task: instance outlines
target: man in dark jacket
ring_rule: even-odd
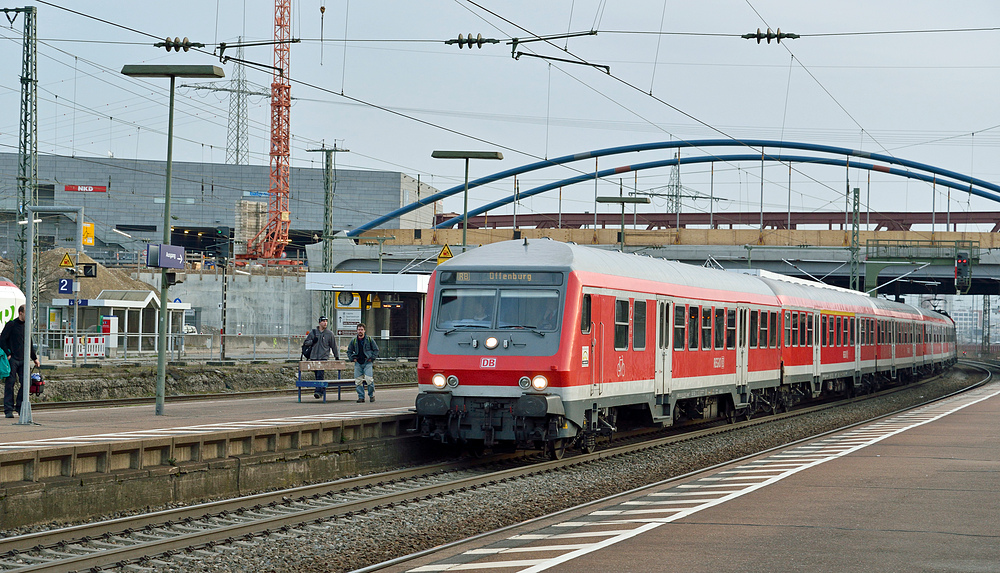
[[[361,403],[365,402],[365,385],[367,381],[370,402],[375,402],[374,391],[373,363],[378,356],[379,350],[377,345],[372,338],[366,336],[366,326],[360,322],[357,328],[357,336],[349,343],[347,351],[349,360],[354,362],[354,374],[358,398],[357,402]]]
[[[335,360],[339,360],[339,349],[333,334],[328,328],[328,318],[322,315],[319,319],[318,326],[311,331],[307,337],[306,344],[311,343],[311,348],[308,360],[328,360],[332,351]],[[315,370],[315,380],[325,380],[325,370]],[[314,398],[318,399],[322,396],[318,388],[314,393]]]
[[[5,418],[14,418],[14,411],[20,412],[22,401],[22,386],[24,382],[22,378],[24,362],[25,305],[21,305],[18,309],[18,317],[8,322],[0,333],[0,351],[6,352],[12,373],[5,379],[3,402]],[[30,356],[36,368],[40,365],[35,349],[35,345],[31,343]]]

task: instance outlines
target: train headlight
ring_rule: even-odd
[[[531,381],[532,387],[537,391],[541,391],[546,389],[548,385],[548,381],[546,377],[542,375],[536,375]]]
[[[485,347],[488,349],[495,349],[498,345],[498,339],[495,337],[488,337],[485,342]]]
[[[519,380],[519,386],[523,389],[528,389],[531,383],[530,379],[526,376],[522,376]]]
[[[446,379],[443,374],[437,373],[432,376],[431,382],[434,387],[438,389],[444,389],[446,385]]]
[[[449,375],[447,378],[447,385],[453,388],[457,387],[459,384],[459,380],[457,376],[453,375]]]

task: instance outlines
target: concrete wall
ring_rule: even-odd
[[[227,334],[286,336],[304,335],[315,325],[319,316],[319,304],[318,295],[305,289],[305,274],[273,274],[281,271],[272,271],[267,274],[230,274],[227,279]],[[185,303],[189,303],[196,312],[197,322],[189,319],[188,323],[198,325],[201,331],[218,333],[221,326],[221,307],[223,292],[223,277],[220,271],[188,272],[185,276],[185,281],[169,288],[170,300],[180,299]],[[155,287],[159,285],[159,273],[140,272],[135,277]]]

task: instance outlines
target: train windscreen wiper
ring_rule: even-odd
[[[488,324],[476,324],[466,323],[464,324],[457,324],[445,332],[444,335],[448,335],[462,329],[467,329],[472,328],[481,329],[490,327]]]
[[[545,333],[539,330],[537,326],[533,325],[526,325],[506,324],[497,327],[500,329],[522,329],[529,330],[534,333],[540,336],[544,337]]]

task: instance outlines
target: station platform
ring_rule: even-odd
[[[344,389],[342,400],[337,401],[335,392],[325,403],[312,397],[311,391],[303,393],[301,404],[295,394],[262,398],[224,399],[165,403],[163,415],[157,416],[153,405],[99,408],[32,410],[32,425],[17,425],[18,418],[10,419],[0,418],[0,452],[139,439],[146,437],[157,437],[220,433],[232,430],[273,426],[285,427],[292,424],[335,419],[370,418],[374,416],[407,414],[414,407],[417,387],[381,389],[376,385],[376,402],[358,403],[355,389]]]
[[[581,570],[626,572],[673,571],[716,573],[720,571],[1000,571],[1000,383],[992,383],[976,390],[926,407],[681,480],[666,483],[575,512],[564,513],[399,565],[391,570],[421,573],[440,571],[573,572]]]

